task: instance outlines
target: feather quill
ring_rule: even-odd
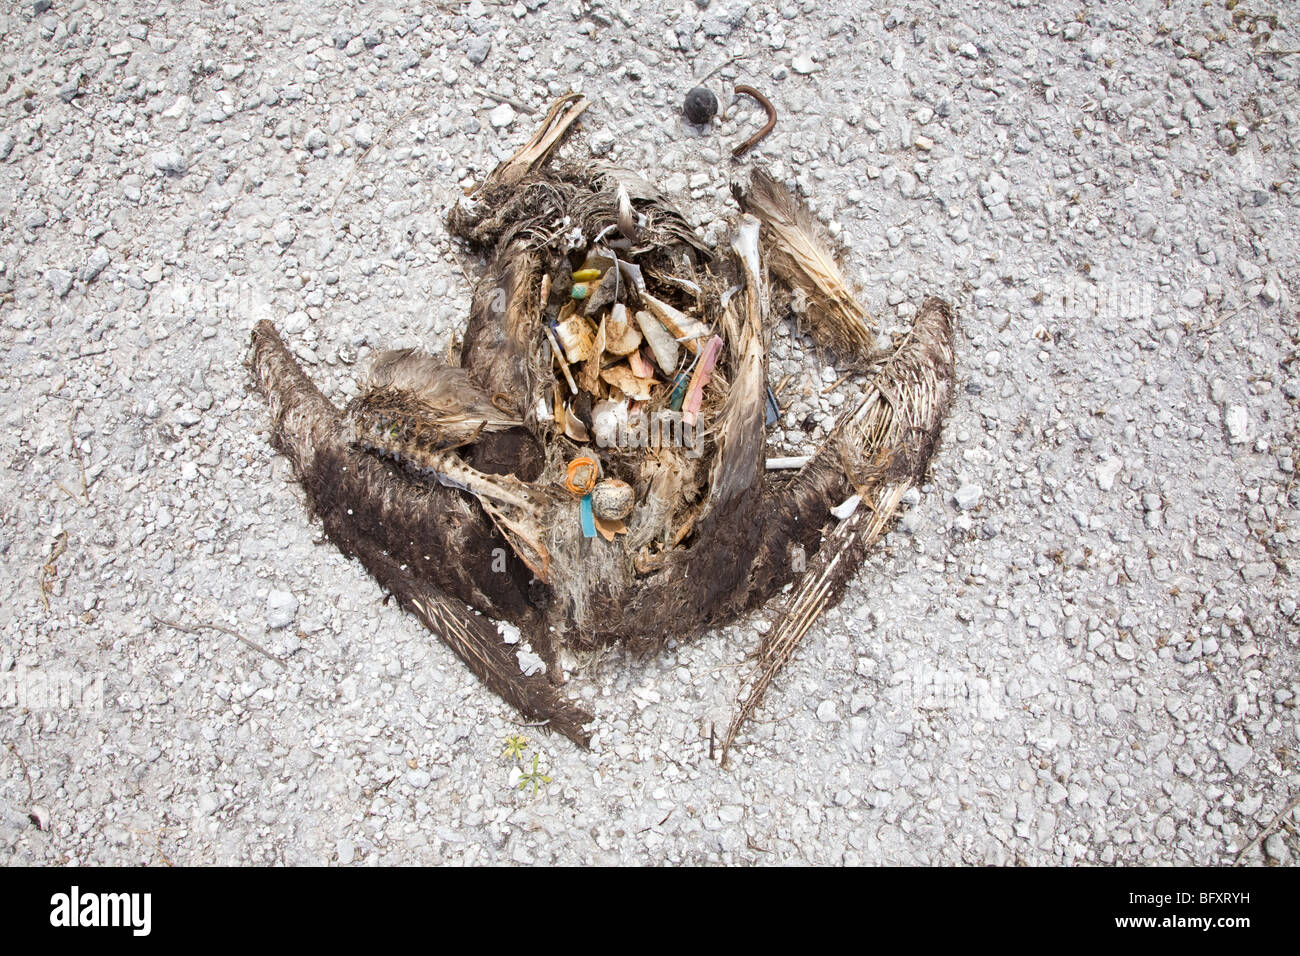
[[[761,220],[764,249],[770,268],[784,283],[808,296],[811,320],[819,333],[842,351],[870,352],[874,347],[874,320],[853,294],[844,277],[832,241],[804,204],[798,201],[784,186],[762,171],[754,171],[748,192],[736,191],[742,209]]]

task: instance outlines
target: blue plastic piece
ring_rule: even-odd
[[[671,411],[680,411],[682,407],[690,381],[691,376],[689,370],[681,372],[675,382],[674,388],[670,396],[669,407]]]

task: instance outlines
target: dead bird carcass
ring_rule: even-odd
[[[875,353],[870,316],[849,291],[830,246],[811,216],[782,186],[759,172],[737,197],[742,208],[729,249],[712,254],[662,194],[635,173],[609,166],[552,162],[552,153],[588,103],[574,94],[557,101],[533,138],[450,211],[450,229],[489,255],[489,266],[476,288],[457,367],[417,351],[377,355],[359,399],[339,411],[311,383],[268,321],[254,329],[251,367],[272,408],[274,443],[290,460],[330,538],[454,650],[482,681],[526,715],[586,745],[590,716],[562,693],[560,655],[594,651],[619,641],[644,651],[724,625],[783,592],[776,623],[763,638],[723,752],[819,614],[838,600],[867,550],[887,530],[907,490],[923,481],[951,399],[954,371],[952,310],[938,298],[925,299],[908,334],[886,356]],[[821,448],[796,470],[766,468],[767,360],[775,294],[769,283],[806,301],[809,332],[846,363],[873,374],[864,399],[848,407]],[[522,667],[519,646],[505,643],[493,619],[514,623],[545,667]]]

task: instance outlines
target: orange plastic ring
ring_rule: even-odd
[[[568,466],[565,484],[568,491],[579,496],[590,493],[598,480],[599,464],[592,458],[584,456],[574,459]]]

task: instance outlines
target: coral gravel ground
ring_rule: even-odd
[[[1300,61],[1293,11],[1259,2],[1009,3],[638,2],[161,4],[22,0],[0,12],[0,545],[4,573],[0,604],[0,859],[15,863],[1232,863],[1294,863],[1296,816],[1256,841],[1300,789],[1297,446]],[[948,297],[961,313],[960,392],[930,484],[782,676],[725,771],[709,758],[711,727],[726,727],[746,656],[773,610],[648,660],[614,654],[569,685],[598,714],[591,753],[528,727],[320,535],[285,464],[267,446],[267,412],[242,366],[253,322],[272,317],[329,396],[346,401],[371,349],[404,344],[444,350],[464,319],[477,262],[448,239],[442,217],[459,190],[519,146],[551,98],[573,87],[594,100],[569,151],[638,166],[663,186],[711,242],[725,242],[731,183],[756,164],[797,186],[849,250],[848,267],[885,330],[904,329],[924,293]],[[773,379],[795,374],[772,445],[793,450],[820,440],[841,399],[823,389],[838,378],[788,322],[774,341]],[[763,122],[757,104],[729,93],[736,82],[764,89],[781,113],[775,132],[739,164],[729,151]],[[704,76],[727,112],[707,133],[682,124],[681,96]],[[32,702],[40,676],[70,685],[68,700]],[[534,754],[550,783],[519,789]],[[501,757],[507,735],[530,738],[521,760]]]

